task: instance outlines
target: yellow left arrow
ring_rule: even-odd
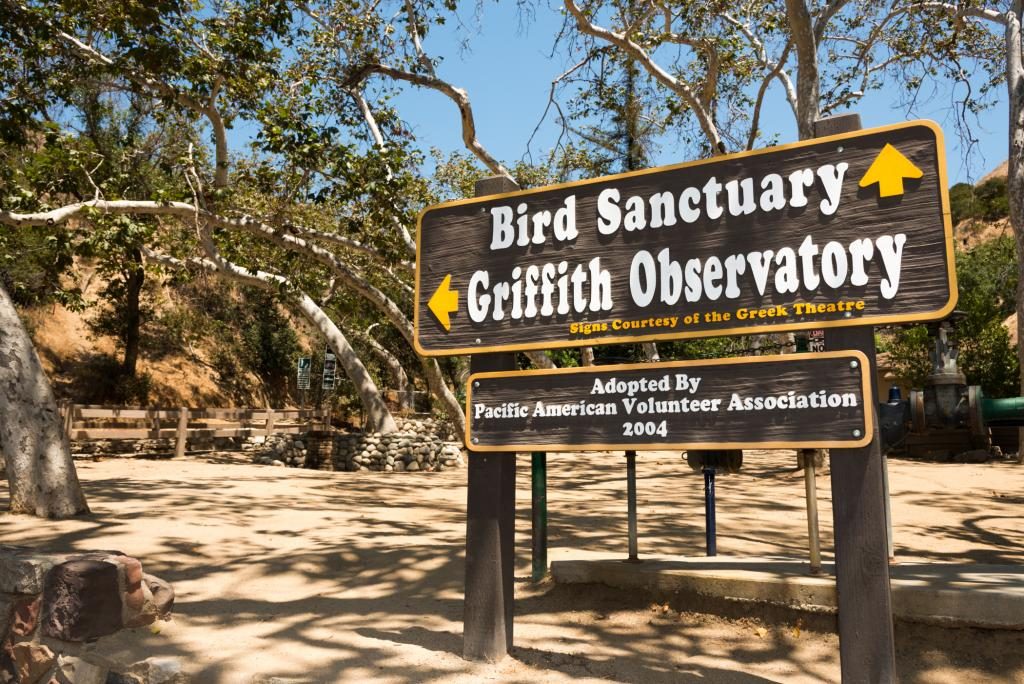
[[[451,326],[449,314],[455,312],[458,308],[458,291],[450,289],[451,279],[451,274],[445,276],[440,285],[428,302],[428,307],[447,332],[450,331]]]

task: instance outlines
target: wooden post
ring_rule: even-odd
[[[70,444],[73,437],[73,431],[75,417],[76,407],[73,402],[66,402],[64,405],[64,430]]]
[[[514,582],[515,468],[516,452],[469,453],[468,469],[463,655],[466,660],[495,662],[506,656],[513,644]],[[515,353],[471,355],[470,373],[515,370]],[[476,196],[519,190],[518,186],[507,177],[492,177],[476,183]]]
[[[804,449],[802,452],[804,463],[805,493],[806,497],[810,564],[810,574],[817,574],[821,572],[820,537],[819,532],[819,520],[816,490],[816,466],[815,461],[819,452],[815,449]]]
[[[838,616],[842,678],[843,682],[893,682],[896,678],[883,478],[883,463],[876,417],[873,439],[868,446],[854,449],[832,449],[830,453],[833,506]],[[873,326],[826,329],[825,344],[827,351],[860,350],[868,357],[871,392],[864,398],[869,404],[866,409],[876,412],[876,356]],[[815,135],[819,137],[861,129],[859,114],[850,114],[820,120],[815,123]]]
[[[179,413],[176,437],[175,458],[181,458],[185,456],[189,411],[187,407],[179,407]]]
[[[150,439],[160,439],[160,433],[161,423],[159,415],[160,408],[151,408],[147,410],[149,414],[148,418],[149,428],[151,432],[151,436]]]
[[[267,437],[270,437],[273,433],[275,422],[275,417],[273,409],[268,407],[266,410],[266,414],[265,433]]]

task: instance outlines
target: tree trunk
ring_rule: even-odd
[[[594,366],[594,356],[593,347],[589,346],[581,347],[581,366]]]
[[[0,285],[0,446],[5,462],[10,495],[10,512],[27,514],[56,519],[69,517],[89,512],[71,456],[68,442],[49,382],[44,373],[31,341],[5,289]]]
[[[397,393],[399,411],[408,411],[414,408],[413,401],[412,387],[409,381],[408,376],[399,359],[376,340],[367,333],[357,333],[358,337],[366,342],[370,349],[383,361],[386,366]]]
[[[296,297],[300,311],[325,335],[331,348],[335,353],[347,376],[353,382],[367,415],[367,426],[372,432],[389,433],[397,431],[397,426],[374,381],[343,333],[313,300],[305,294],[301,294]]]
[[[289,298],[304,316],[324,335],[349,379],[353,383],[367,416],[367,426],[372,431],[386,434],[397,430],[397,426],[374,381],[342,332],[315,301],[303,292],[297,291]],[[282,276],[257,270],[250,270],[226,260],[219,253],[209,233],[201,233],[201,241],[208,258],[198,262],[204,269],[231,280],[274,292],[290,285],[289,281]],[[159,261],[183,265],[180,261],[150,252],[146,252]]]
[[[1009,139],[1007,188],[1009,200],[1009,217],[1014,236],[1019,270],[1024,262],[1024,66],[1022,62],[1021,26],[1021,0],[1015,0],[1011,10],[1006,16],[1005,38],[1009,120]],[[1024,397],[1024,276],[1018,279],[1016,307],[1017,323],[1017,353],[1020,366],[1020,392]],[[1024,427],[1019,432],[1020,444],[1018,458],[1024,463]]]
[[[796,48],[798,69],[797,74],[797,121],[799,140],[814,138],[814,124],[819,112],[819,72],[817,58],[817,46],[810,12],[805,0],[786,0],[787,17],[791,38]]]
[[[552,369],[557,367],[547,352],[543,351],[534,350],[525,352],[526,355],[537,369]]]
[[[140,301],[145,277],[140,250],[133,250],[132,257],[132,267],[126,277],[126,305],[124,325],[124,340],[125,348],[122,369],[123,376],[135,377],[140,344],[141,310]]]

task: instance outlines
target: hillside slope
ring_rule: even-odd
[[[99,296],[106,283],[89,266],[77,263],[70,283],[80,288],[84,299],[93,304],[82,311],[71,311],[58,303],[22,311],[23,317],[58,399],[82,403],[112,403],[111,394],[123,353],[114,337],[96,332],[90,325],[103,307]],[[252,372],[235,372],[230,379],[230,387],[225,386],[223,369],[218,369],[213,362],[218,341],[210,335],[204,335],[194,342],[172,339],[153,340],[142,345],[137,370],[147,401],[126,402],[162,406],[206,406],[210,407],[261,406],[266,403],[263,382]],[[146,299],[151,307],[150,318],[154,320],[189,304],[160,283],[153,283]],[[160,342],[160,353],[153,353],[153,342]]]

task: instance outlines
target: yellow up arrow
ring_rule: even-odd
[[[447,332],[450,331],[451,324],[449,314],[458,310],[458,291],[450,289],[451,275],[449,274],[445,276],[440,285],[428,302],[428,307]]]
[[[883,148],[859,182],[860,188],[865,188],[877,182],[879,186],[879,197],[889,197],[902,195],[904,191],[903,180],[921,178],[924,173],[894,147],[887,143]]]

